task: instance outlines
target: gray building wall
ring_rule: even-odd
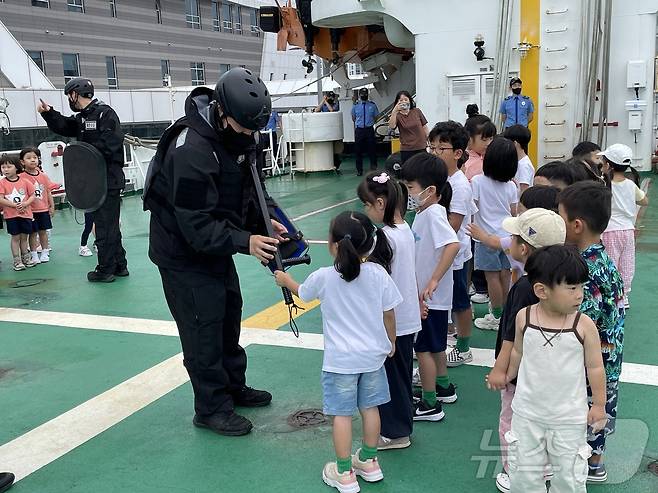
[[[124,89],[158,87],[162,85],[161,60],[169,60],[173,85],[191,85],[190,62],[201,62],[205,64],[206,84],[214,84],[220,74],[220,64],[229,64],[233,67],[242,65],[258,73],[260,69],[263,41],[262,32],[258,38],[251,33],[249,7],[242,6],[242,35],[231,33],[214,31],[211,15],[211,0],[198,0],[201,19],[201,30],[186,26],[185,0],[161,0],[162,24],[156,22],[155,0],[116,0],[117,18],[110,17],[110,0],[84,0],[85,13],[68,12],[67,0],[50,0],[50,8],[33,7],[30,0],[0,0],[0,18],[25,49],[43,52],[45,73],[57,87],[64,87],[62,53],[78,53],[81,75],[90,78],[99,89],[106,89],[108,85],[106,63],[106,56],[116,56],[118,87]]]

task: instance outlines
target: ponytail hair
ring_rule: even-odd
[[[378,198],[382,198],[385,202],[383,223],[388,226],[395,227],[394,221],[396,212],[400,209],[400,203],[402,200],[402,192],[401,187],[397,180],[386,172],[379,173],[371,171],[359,185],[357,189],[357,194],[360,200],[364,203],[374,204]]]
[[[380,264],[390,273],[390,267],[393,255],[392,250],[384,233],[376,227],[365,214],[352,211],[347,211],[338,215],[332,220],[330,228],[330,240],[336,244],[337,252],[333,266],[345,281],[350,282],[358,277],[363,259]]]

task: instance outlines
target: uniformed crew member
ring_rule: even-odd
[[[36,108],[52,131],[63,136],[72,137],[94,146],[104,156],[107,166],[107,196],[102,206],[94,212],[96,244],[98,251],[98,264],[94,271],[88,273],[87,277],[90,282],[113,282],[116,276],[124,277],[129,275],[127,267],[126,253],[123,247],[119,223],[120,209],[120,192],[125,187],[123,142],[124,137],[117,114],[112,108],[103,102],[93,98],[94,88],[91,80],[83,78],[74,78],[65,85],[64,94],[68,97],[69,107],[77,115],[68,117],[61,114],[42,100]]]
[[[510,82],[510,88],[513,94],[506,97],[501,103],[499,112],[501,113],[504,128],[519,124],[527,127],[533,119],[534,113],[534,105],[531,99],[527,96],[521,94],[522,90],[522,82],[520,78],[512,78]]]
[[[357,176],[363,175],[363,153],[367,155],[370,161],[370,170],[377,169],[376,142],[374,124],[379,112],[377,105],[368,99],[369,95],[367,87],[359,89],[359,101],[353,107],[351,113],[355,128],[355,148]]]
[[[249,433],[253,423],[234,411],[234,406],[255,407],[268,405],[272,398],[270,393],[246,387],[247,356],[239,343],[242,312],[242,300],[238,276],[232,256],[237,253],[253,255],[262,262],[268,262],[286,230],[280,223],[271,220],[277,238],[266,237],[265,224],[259,210],[255,186],[265,187],[262,179],[254,185],[250,169],[250,162],[256,159],[255,134],[267,124],[271,110],[271,98],[263,82],[248,70],[235,67],[221,76],[214,91],[203,86],[193,90],[185,102],[185,116],[168,129],[161,139],[145,187],[145,207],[151,211],[149,257],[159,268],[167,303],[178,328],[184,355],[184,362],[193,387],[195,408],[194,425],[209,428],[219,434],[235,436]],[[266,193],[269,207],[276,206]]]

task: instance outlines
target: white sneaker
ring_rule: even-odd
[[[507,473],[503,471],[497,475],[496,480],[496,486],[499,491],[503,493],[510,493],[511,485],[509,477]]]
[[[341,493],[358,493],[360,489],[355,473],[353,470],[343,473],[338,473],[336,462],[330,462],[325,465],[322,474],[322,478],[325,484],[337,489]]]
[[[476,327],[482,330],[486,330],[497,331],[499,327],[500,318],[495,318],[491,313],[487,313],[484,317],[476,319],[474,323]]]
[[[470,362],[474,359],[473,358],[472,353],[470,349],[465,352],[460,352],[455,346],[452,351],[447,355],[447,367],[457,367]]]
[[[28,268],[34,267],[37,264],[32,260],[32,256],[30,252],[23,254],[21,258],[22,259],[22,263]]]
[[[476,304],[484,304],[489,303],[489,298],[488,294],[484,293],[476,293],[470,297],[471,302],[475,303]]]
[[[45,262],[49,262],[49,249],[44,249],[40,254],[40,262],[45,263]]]
[[[31,260],[34,265],[39,264],[41,263],[41,259],[40,259],[38,251],[34,251],[32,252],[31,253]]]
[[[414,368],[412,375],[412,385],[417,386],[421,386],[421,382],[419,370],[418,368]]]
[[[85,257],[93,256],[93,252],[86,246],[80,246],[79,249],[79,255]]]
[[[399,438],[392,439],[384,436],[380,436],[377,447],[378,450],[382,450],[403,449],[409,447],[411,444],[410,438],[408,436]]]

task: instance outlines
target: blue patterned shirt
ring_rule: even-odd
[[[584,287],[584,296],[580,311],[590,317],[596,325],[599,332],[606,378],[607,382],[618,381],[621,373],[623,346],[625,313],[623,298],[623,282],[617,269],[605,251],[603,244],[594,244],[580,253],[588,265],[589,279]]]

